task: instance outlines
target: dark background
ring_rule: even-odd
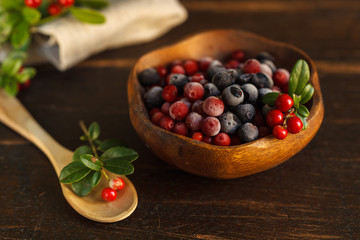
[[[121,222],[110,224],[97,223],[84,218],[74,211],[63,198],[57,177],[46,157],[35,147],[5,126],[0,125],[0,239],[99,239],[207,239],[211,240],[234,239],[360,239],[360,146],[359,142],[360,126],[359,102],[360,74],[360,2],[356,0],[325,0],[303,1],[298,0],[254,1],[213,1],[187,0],[182,2],[189,11],[189,20],[162,37],[150,43],[105,52],[95,56],[64,73],[60,73],[48,64],[40,67],[30,89],[20,94],[19,98],[44,128],[67,148],[74,149],[82,143],[77,139],[81,133],[77,123],[81,119],[88,123],[95,120],[100,123],[103,138],[120,137],[141,154],[135,165],[136,173],[130,176],[138,192],[139,204],[133,215]],[[294,44],[305,51],[314,59],[318,69],[325,107],[325,117],[319,132],[309,145],[298,154],[276,168],[255,175],[233,180],[213,180],[187,174],[160,161],[141,141],[130,124],[127,105],[127,79],[131,68],[137,58],[149,51],[175,42],[197,32],[215,28],[231,28],[248,30],[272,39]]]

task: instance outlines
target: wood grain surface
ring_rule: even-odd
[[[207,240],[248,239],[360,239],[360,115],[359,111],[360,93],[360,2],[356,0],[325,0],[217,1],[186,0],[182,1],[189,11],[189,20],[162,37],[150,43],[105,52],[95,56],[64,73],[60,73],[49,65],[41,66],[29,90],[20,94],[19,98],[38,121],[51,135],[67,148],[74,149],[80,144],[78,122],[81,118],[88,123],[95,120],[102,126],[102,138],[119,137],[140,153],[140,157],[135,163],[135,174],[130,177],[138,192],[139,204],[133,215],[121,222],[110,224],[95,223],[77,214],[64,199],[55,173],[46,157],[34,146],[4,126],[0,124],[0,239],[203,239]],[[325,117],[319,132],[306,148],[280,166],[259,174],[232,180],[214,180],[191,175],[174,168],[159,160],[141,141],[133,129],[129,119],[126,86],[131,67],[140,56],[161,46],[168,45],[195,33],[216,28],[234,28],[247,30],[275,40],[291,43],[305,51],[316,61],[325,107]]]

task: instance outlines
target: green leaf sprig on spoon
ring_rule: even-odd
[[[9,95],[14,96],[17,94],[21,86],[35,76],[36,72],[34,68],[24,68],[22,67],[27,57],[27,50],[31,43],[31,32],[32,28],[49,22],[68,14],[70,14],[80,21],[85,23],[96,24],[100,24],[105,23],[106,19],[98,10],[105,7],[110,3],[106,0],[34,0],[30,1],[24,0],[0,0],[0,48],[5,44],[11,47],[10,53],[6,57],[0,64],[0,88],[3,88]]]
[[[98,123],[94,122],[87,129],[83,121],[81,121],[80,126],[84,133],[84,134],[80,139],[88,142],[88,145],[82,145],[75,150],[73,155],[72,162],[63,168],[59,177],[61,183],[70,184],[75,194],[82,197],[88,195],[94,187],[95,187],[99,184],[102,174],[110,183],[112,179],[111,180],[105,170],[120,175],[128,175],[134,173],[134,168],[132,164],[138,157],[138,153],[132,149],[124,147],[121,141],[114,139],[110,139],[102,141],[99,140],[100,130]]]

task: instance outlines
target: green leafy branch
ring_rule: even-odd
[[[56,15],[50,15],[47,11],[47,6],[53,1],[43,1],[41,6],[38,8],[31,8],[25,5],[23,0],[0,0],[0,47],[5,44],[8,44],[11,48],[10,52],[3,62],[0,63],[0,87],[5,89],[8,94],[14,96],[18,93],[19,87],[17,87],[29,79],[34,77],[36,73],[35,69],[31,68],[21,68],[27,58],[26,52],[31,43],[31,31],[33,27],[50,22],[65,15],[70,14],[78,20],[85,23],[96,24],[101,24],[106,21],[105,17],[99,12],[97,10],[105,7],[109,4],[107,0],[76,0],[74,6],[62,8],[61,12]]]
[[[305,105],[312,97],[314,93],[314,87],[309,83],[310,77],[310,70],[308,65],[305,60],[299,59],[295,64],[292,70],[290,75],[289,82],[288,94],[294,101],[294,107],[292,110],[301,120],[303,123],[303,129],[307,128],[307,118],[310,114],[309,111]],[[271,92],[263,96],[262,100],[264,104],[267,104],[274,107],[276,99],[280,93],[275,92]]]
[[[98,123],[94,122],[87,129],[84,122],[80,121],[80,126],[84,133],[85,134],[79,138],[83,141],[87,141],[89,145],[82,145],[75,150],[73,155],[72,162],[63,168],[59,177],[60,182],[66,184],[70,184],[74,192],[80,197],[88,195],[95,186],[97,186],[100,181],[102,173],[108,181],[110,180],[105,170],[106,170],[119,175],[128,175],[134,173],[134,168],[132,164],[138,157],[138,153],[132,149],[124,147],[122,142],[116,139],[110,139],[102,141],[99,140],[100,130]]]

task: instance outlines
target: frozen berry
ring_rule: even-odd
[[[240,119],[234,114],[233,113],[228,111],[228,112],[222,114],[219,118],[219,119],[221,126],[221,132],[223,132],[229,134],[234,134],[237,130],[240,127],[241,123]]]
[[[201,123],[203,119],[203,116],[198,113],[194,112],[192,112],[186,117],[185,122],[187,127],[193,131],[199,131],[201,126]]]
[[[274,93],[275,92],[281,93],[282,90],[281,89],[279,86],[274,85],[271,89]]]
[[[203,134],[200,132],[195,132],[192,134],[192,138],[196,140],[201,141],[203,140]]]
[[[294,104],[294,102],[292,98],[287,94],[280,94],[276,99],[275,103],[275,107],[282,112],[285,112],[289,110]]]
[[[270,88],[274,86],[273,79],[268,75],[260,72],[255,74],[254,74],[250,82],[258,88]]]
[[[154,114],[161,111],[161,109],[159,108],[153,108],[149,111],[149,115],[151,119],[152,118]]]
[[[222,93],[222,99],[226,105],[227,104],[229,106],[236,106],[243,102],[244,100],[244,94],[239,85],[235,84],[225,88]]]
[[[177,134],[183,135],[184,136],[188,136],[189,131],[185,123],[184,122],[180,122],[176,124],[175,125],[173,129],[173,132]]]
[[[219,61],[216,60],[212,62],[209,67],[207,71],[207,79],[212,80],[214,76],[215,75],[219,72],[224,71],[226,71],[226,68],[222,65],[221,64]],[[219,63],[221,65],[216,65]]]
[[[109,183],[109,187],[115,190],[122,190],[125,186],[125,182],[121,177],[117,177],[112,179],[111,179]]]
[[[273,92],[273,90],[269,88],[260,88],[258,91],[259,95],[259,99],[262,99],[263,96],[271,92]]]
[[[69,7],[73,5],[74,5],[75,0],[58,0],[58,3],[65,7]]]
[[[169,110],[171,103],[170,102],[166,102],[162,104],[161,108],[161,112],[162,112],[167,115],[169,115]]]
[[[243,85],[242,84],[241,88],[244,94],[244,102],[246,103],[255,104],[257,102],[258,96],[258,89],[252,84],[248,83]]]
[[[229,135],[225,133],[221,133],[217,134],[214,138],[214,143],[215,145],[224,146],[228,146],[232,143],[231,142]]]
[[[216,97],[212,96],[206,98],[203,103],[203,110],[207,115],[216,117],[222,114],[224,110],[224,105],[223,101]]]
[[[276,65],[272,62],[274,61],[268,60],[264,60],[260,62],[263,64],[267,64],[265,65],[269,66],[273,73],[275,72],[277,68],[276,69]]]
[[[287,120],[287,128],[288,132],[295,134],[301,131],[303,127],[303,124],[300,118],[296,116],[295,117],[291,117],[291,118]]]
[[[171,68],[171,73],[178,74],[184,74],[186,73],[185,68],[181,65],[176,65]]]
[[[161,79],[159,74],[157,70],[154,68],[148,68],[144,70],[139,74],[139,79],[142,85],[147,86],[149,86],[157,84],[160,80]]]
[[[209,144],[213,144],[213,138],[209,136],[204,135],[202,141]]]
[[[164,101],[161,95],[162,95],[163,90],[162,88],[158,86],[155,86],[151,88],[144,94],[144,100],[147,105],[149,108],[160,107]]]
[[[154,123],[154,124],[159,126],[161,118],[166,115],[163,114],[165,113],[160,112],[156,112],[151,118],[151,122]]]
[[[259,134],[258,128],[254,125],[250,123],[246,123],[242,125],[239,127],[238,134],[239,138],[240,136],[241,141],[246,142],[250,142],[255,140],[258,138]]]
[[[245,60],[245,55],[244,51],[240,50],[235,50],[237,51],[233,51],[231,54],[231,59],[235,59],[239,61],[240,62],[246,61]]]
[[[205,79],[203,74],[199,73],[197,73],[193,75],[192,74],[191,78],[190,78],[192,82],[200,82]]]
[[[273,78],[275,85],[282,87],[283,86],[287,85],[289,81],[290,74],[286,69],[280,68],[275,71]]]
[[[227,87],[235,83],[234,78],[226,71],[219,71],[221,72],[217,72],[212,78],[212,83],[216,85],[220,91]]]
[[[113,189],[109,187],[107,187],[103,189],[101,195],[103,199],[103,200],[108,201],[113,201],[115,200],[117,196],[117,192]]]
[[[255,116],[256,111],[255,110],[254,106],[251,104],[241,104],[235,107],[233,111],[234,111],[237,116],[238,116],[242,123],[247,123],[252,122]]]
[[[220,95],[220,91],[216,86],[216,85],[212,83],[208,83],[204,85],[204,97],[206,98],[210,96],[216,96]]]
[[[273,128],[272,132],[273,136],[278,139],[282,140],[282,139],[286,138],[287,134],[287,130],[282,126],[281,125],[277,125]]]
[[[172,119],[179,121],[183,120],[187,116],[189,112],[189,108],[186,103],[185,103],[181,101],[178,101],[170,105],[169,113]]]
[[[159,124],[159,126],[164,129],[171,131],[172,131],[174,127],[174,123],[173,119],[172,119],[168,116],[164,116],[160,119]]]
[[[261,52],[256,56],[256,60],[257,59],[261,62],[265,60],[267,60],[274,61],[275,59],[270,53],[263,51],[265,52]]]
[[[164,100],[168,102],[173,102],[177,99],[178,93],[177,87],[174,85],[169,85],[165,86],[162,92],[162,95],[161,95]]]
[[[192,105],[190,101],[186,98],[184,98],[186,97],[182,98],[178,101],[180,101],[186,104],[190,110],[191,105]]]
[[[217,135],[220,131],[221,127],[220,121],[217,118],[213,117],[207,117],[202,121],[201,125],[201,129],[202,133],[203,133],[208,136],[213,136]]]
[[[62,10],[62,7],[57,3],[52,3],[48,6],[47,10],[50,15],[54,16],[60,14]]]
[[[253,75],[253,74],[244,73],[239,75],[238,83],[241,85],[248,83],[249,83]]]
[[[226,71],[230,76],[232,79],[231,81],[234,85],[234,83],[238,82],[239,79],[239,75],[238,71],[237,71],[234,69],[227,69]]]
[[[272,69],[266,64],[262,63],[261,63],[260,66],[260,72],[264,73],[270,76],[271,78],[273,75]]]
[[[203,101],[201,100],[197,100],[199,101],[196,101],[192,104],[191,109],[192,112],[196,112],[200,114],[201,115],[205,115],[205,112],[203,110],[203,105],[202,107]]]
[[[185,70],[188,75],[192,75],[199,71],[199,68],[197,62],[194,60],[187,60],[186,62],[185,60],[184,66]]]
[[[167,69],[163,66],[159,66],[157,67],[156,68],[156,69],[158,73],[161,78],[165,78],[167,74]]]
[[[254,59],[248,59],[244,64],[244,69],[245,73],[259,73],[260,71],[260,62],[258,60]]]
[[[185,75],[181,74],[171,74],[169,78],[169,85],[175,85],[178,89],[179,92],[182,92],[183,88],[190,80]]]
[[[261,108],[261,112],[264,117],[266,117],[269,112],[274,109],[274,108],[266,104]]]
[[[24,2],[27,7],[33,8],[37,8],[41,5],[42,1],[43,0],[25,0]]]
[[[226,62],[224,66],[226,67],[224,68],[230,69],[234,69],[238,67],[239,63],[239,61],[234,59],[231,59],[233,60],[228,60],[230,61]]]
[[[193,101],[200,100],[204,95],[204,90],[203,86],[199,83],[195,82],[190,82],[186,84],[184,88],[184,95],[188,100]]]
[[[205,79],[204,79],[199,82],[202,86],[204,86],[209,82]]]
[[[284,116],[282,112],[276,109],[272,110],[266,115],[266,122],[268,126],[272,128],[276,126],[276,125],[280,125],[282,124],[284,120]]]
[[[206,73],[208,69],[209,66],[213,60],[213,59],[209,57],[204,57],[206,58],[202,58],[198,61],[199,69],[200,71]]]

